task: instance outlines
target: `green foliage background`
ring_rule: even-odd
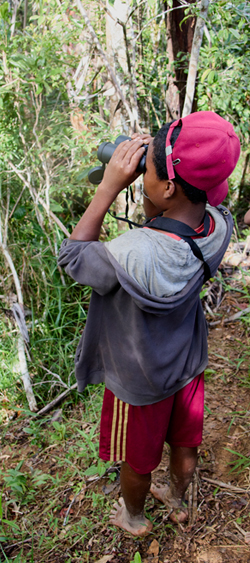
[[[27,24],[24,28],[23,3],[18,9],[14,32],[12,28],[12,16],[8,2],[0,2],[0,173],[2,242],[11,255],[22,286],[30,338],[30,357],[29,368],[34,384],[35,394],[41,406],[73,382],[74,351],[87,314],[90,289],[76,286],[57,267],[58,250],[65,235],[51,213],[57,217],[68,231],[74,226],[93,195],[93,188],[87,180],[87,172],[95,162],[95,152],[101,141],[114,139],[121,131],[110,131],[110,114],[104,88],[109,76],[76,6],[70,1],[44,0],[28,4]],[[249,30],[250,8],[248,2],[237,1],[233,3],[219,0],[210,3],[207,27],[200,56],[196,95],[199,110],[214,110],[233,123],[240,137],[245,157],[249,149],[250,94],[249,89]],[[147,0],[143,3],[131,0],[131,20],[134,27],[134,42],[128,43],[128,52],[133,63],[133,74],[136,87],[141,127],[154,133],[166,118],[165,95],[168,84],[166,28],[163,15],[164,3],[159,0]],[[24,399],[17,367],[16,336],[17,330],[8,313],[16,289],[4,258],[1,253],[1,337],[3,343],[1,353],[0,391],[2,400],[13,399],[23,405]],[[106,45],[105,14],[103,4],[96,0],[83,2],[97,37],[105,51]],[[74,76],[81,59],[86,53],[90,57],[86,74],[80,93],[74,90]],[[125,95],[129,103],[129,78],[117,62],[114,70],[124,86]],[[106,217],[102,237],[114,236],[116,225]],[[176,64],[181,65],[188,71],[188,55],[180,52]],[[234,192],[237,196],[243,158],[233,181]],[[186,18],[191,14],[187,8]]]

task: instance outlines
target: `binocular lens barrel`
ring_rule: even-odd
[[[108,142],[104,142],[99,146],[97,154],[98,160],[103,163],[103,165],[107,164],[110,160],[115,150],[120,143],[126,140],[131,140],[131,138],[123,135],[117,137],[114,143]],[[102,179],[104,171],[104,167],[95,167],[89,171],[88,176],[91,183],[95,184],[99,184]],[[146,167],[146,156],[148,147],[149,146],[145,145],[145,151],[141,159],[137,168],[137,173],[145,173]]]
[[[118,136],[114,143],[108,142],[104,142],[99,146],[97,154],[98,159],[104,164],[107,164],[111,158],[115,150],[120,143],[126,140],[131,140],[131,138],[127,136],[123,135],[119,135],[121,136]]]
[[[97,154],[98,160],[100,160],[102,163],[107,164],[111,158],[114,152],[117,147],[118,146],[110,142],[104,142],[99,146]]]

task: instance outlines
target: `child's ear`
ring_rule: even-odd
[[[169,199],[171,197],[175,194],[176,188],[175,184],[172,180],[168,180],[166,181],[164,197],[165,199]]]

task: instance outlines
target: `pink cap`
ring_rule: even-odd
[[[225,198],[228,192],[228,186],[227,179],[235,168],[240,154],[240,143],[239,139],[230,123],[215,113],[210,111],[202,111],[193,113],[172,123],[169,129],[166,140],[166,164],[169,179],[175,179],[175,169],[180,177],[191,185],[206,192],[208,201],[213,206],[219,205]],[[173,130],[177,125],[182,125],[181,130],[172,150],[170,141]]]

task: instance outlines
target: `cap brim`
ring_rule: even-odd
[[[228,183],[226,179],[225,181],[210,190],[206,192],[207,194],[207,199],[210,205],[215,207],[222,203],[226,197],[228,193]]]

